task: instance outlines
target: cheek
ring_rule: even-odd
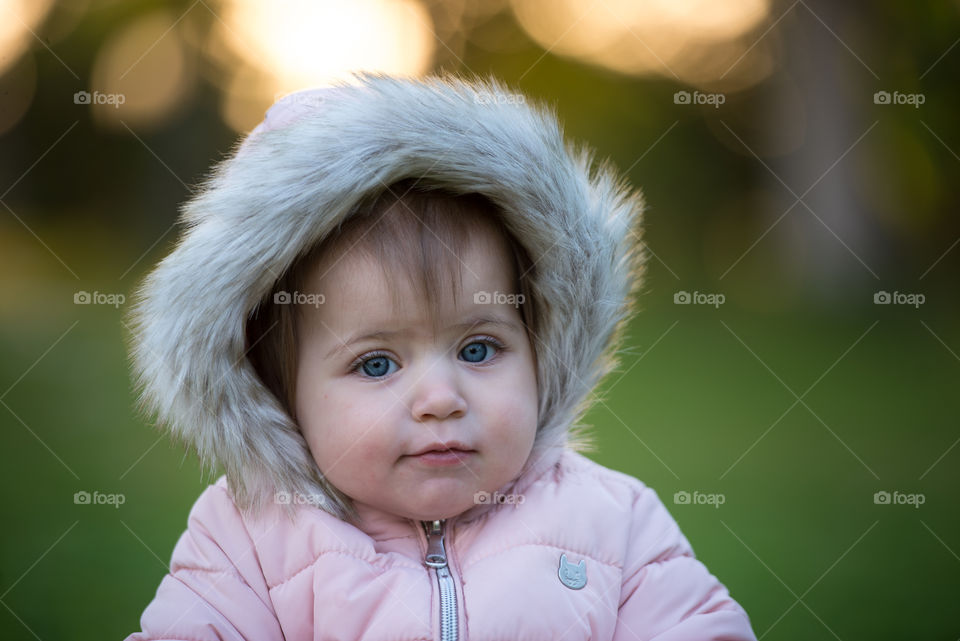
[[[538,416],[537,387],[533,371],[521,368],[512,376],[505,378],[492,393],[492,398],[486,399],[483,403],[491,414],[491,424],[495,426],[496,438],[510,443],[515,447],[527,447],[534,441]]]
[[[534,415],[533,422],[537,421],[539,389],[538,391],[536,365],[532,353],[528,351],[523,357],[521,366],[517,368],[511,384],[519,399],[517,404],[526,409],[527,412],[532,411]]]
[[[391,421],[390,408],[381,406],[364,397],[360,398],[349,389],[327,389],[323,394],[298,400],[300,426],[314,459],[325,474],[337,469],[365,470],[389,448],[383,436],[386,427]]]

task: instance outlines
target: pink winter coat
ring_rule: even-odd
[[[239,640],[376,639],[566,640],[595,639],[678,641],[755,639],[746,613],[700,561],[655,492],[636,479],[601,466],[567,450],[531,470],[511,487],[513,494],[505,503],[480,505],[457,517],[428,525],[361,508],[359,528],[316,508],[302,508],[293,524],[276,505],[254,521],[238,511],[223,477],[201,495],[191,512],[187,529],[174,549],[170,570],[141,618],[142,631],[127,639]]]

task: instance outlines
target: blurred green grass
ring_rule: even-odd
[[[955,618],[950,615],[958,593],[959,535],[955,493],[958,481],[955,449],[934,465],[956,440],[956,392],[960,363],[916,318],[901,314],[833,316],[730,316],[722,311],[717,316],[647,315],[634,333],[642,351],[677,319],[677,323],[610,392],[609,407],[591,412],[598,427],[598,460],[642,479],[657,490],[702,559],[749,611],[756,632],[768,639],[822,637],[857,638],[946,638],[957,631]],[[872,495],[881,490],[924,494],[926,502],[919,508],[903,505],[875,505]],[[724,494],[722,507],[675,505],[672,496],[679,490]],[[926,323],[949,345],[958,345],[955,322],[924,314]],[[642,444],[617,420],[604,414],[618,414],[646,445]],[[809,609],[798,603],[781,621],[780,616],[802,596]],[[796,399],[785,384],[804,400],[790,409]]]
[[[633,321],[620,367],[599,389],[601,399],[584,419],[594,427],[596,461],[640,478],[658,492],[707,566],[748,610],[756,632],[766,639],[821,638],[954,638],[960,525],[956,508],[959,448],[946,453],[956,437],[958,360],[930,331],[950,346],[960,346],[960,335],[952,314],[890,308],[763,315],[738,309],[735,299],[719,309],[673,305],[666,294],[645,298],[646,309]],[[195,460],[136,416],[124,345],[123,308],[72,305],[69,281],[52,290],[48,299],[56,301],[36,324],[4,325],[0,377],[5,394],[0,414],[7,443],[0,466],[7,516],[0,547],[0,577],[6,609],[0,610],[0,638],[44,638],[120,638],[137,629],[140,614],[155,592],[193,501],[212,478]],[[880,490],[924,493],[923,506],[875,505],[872,495]],[[73,494],[81,490],[125,494],[123,506],[74,505]],[[723,506],[675,504],[677,491],[724,494]]]

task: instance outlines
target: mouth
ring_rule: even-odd
[[[421,464],[431,466],[450,466],[459,465],[465,462],[474,455],[476,451],[463,444],[451,442],[446,444],[436,443],[428,446],[408,456]]]

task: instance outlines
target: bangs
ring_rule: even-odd
[[[347,255],[360,256],[378,266],[390,288],[394,309],[411,302],[403,297],[412,290],[416,304],[426,304],[436,330],[444,300],[459,299],[462,292],[462,256],[470,245],[487,236],[477,233],[486,229],[494,231],[494,237],[508,247],[512,244],[499,222],[495,207],[490,201],[476,194],[454,195],[443,192],[418,190],[408,180],[391,186],[372,203],[351,217],[322,243],[304,257],[301,269],[294,269],[296,290],[304,290],[307,276],[318,271],[323,275]],[[507,267],[509,280],[516,283],[520,268],[515,257]]]

